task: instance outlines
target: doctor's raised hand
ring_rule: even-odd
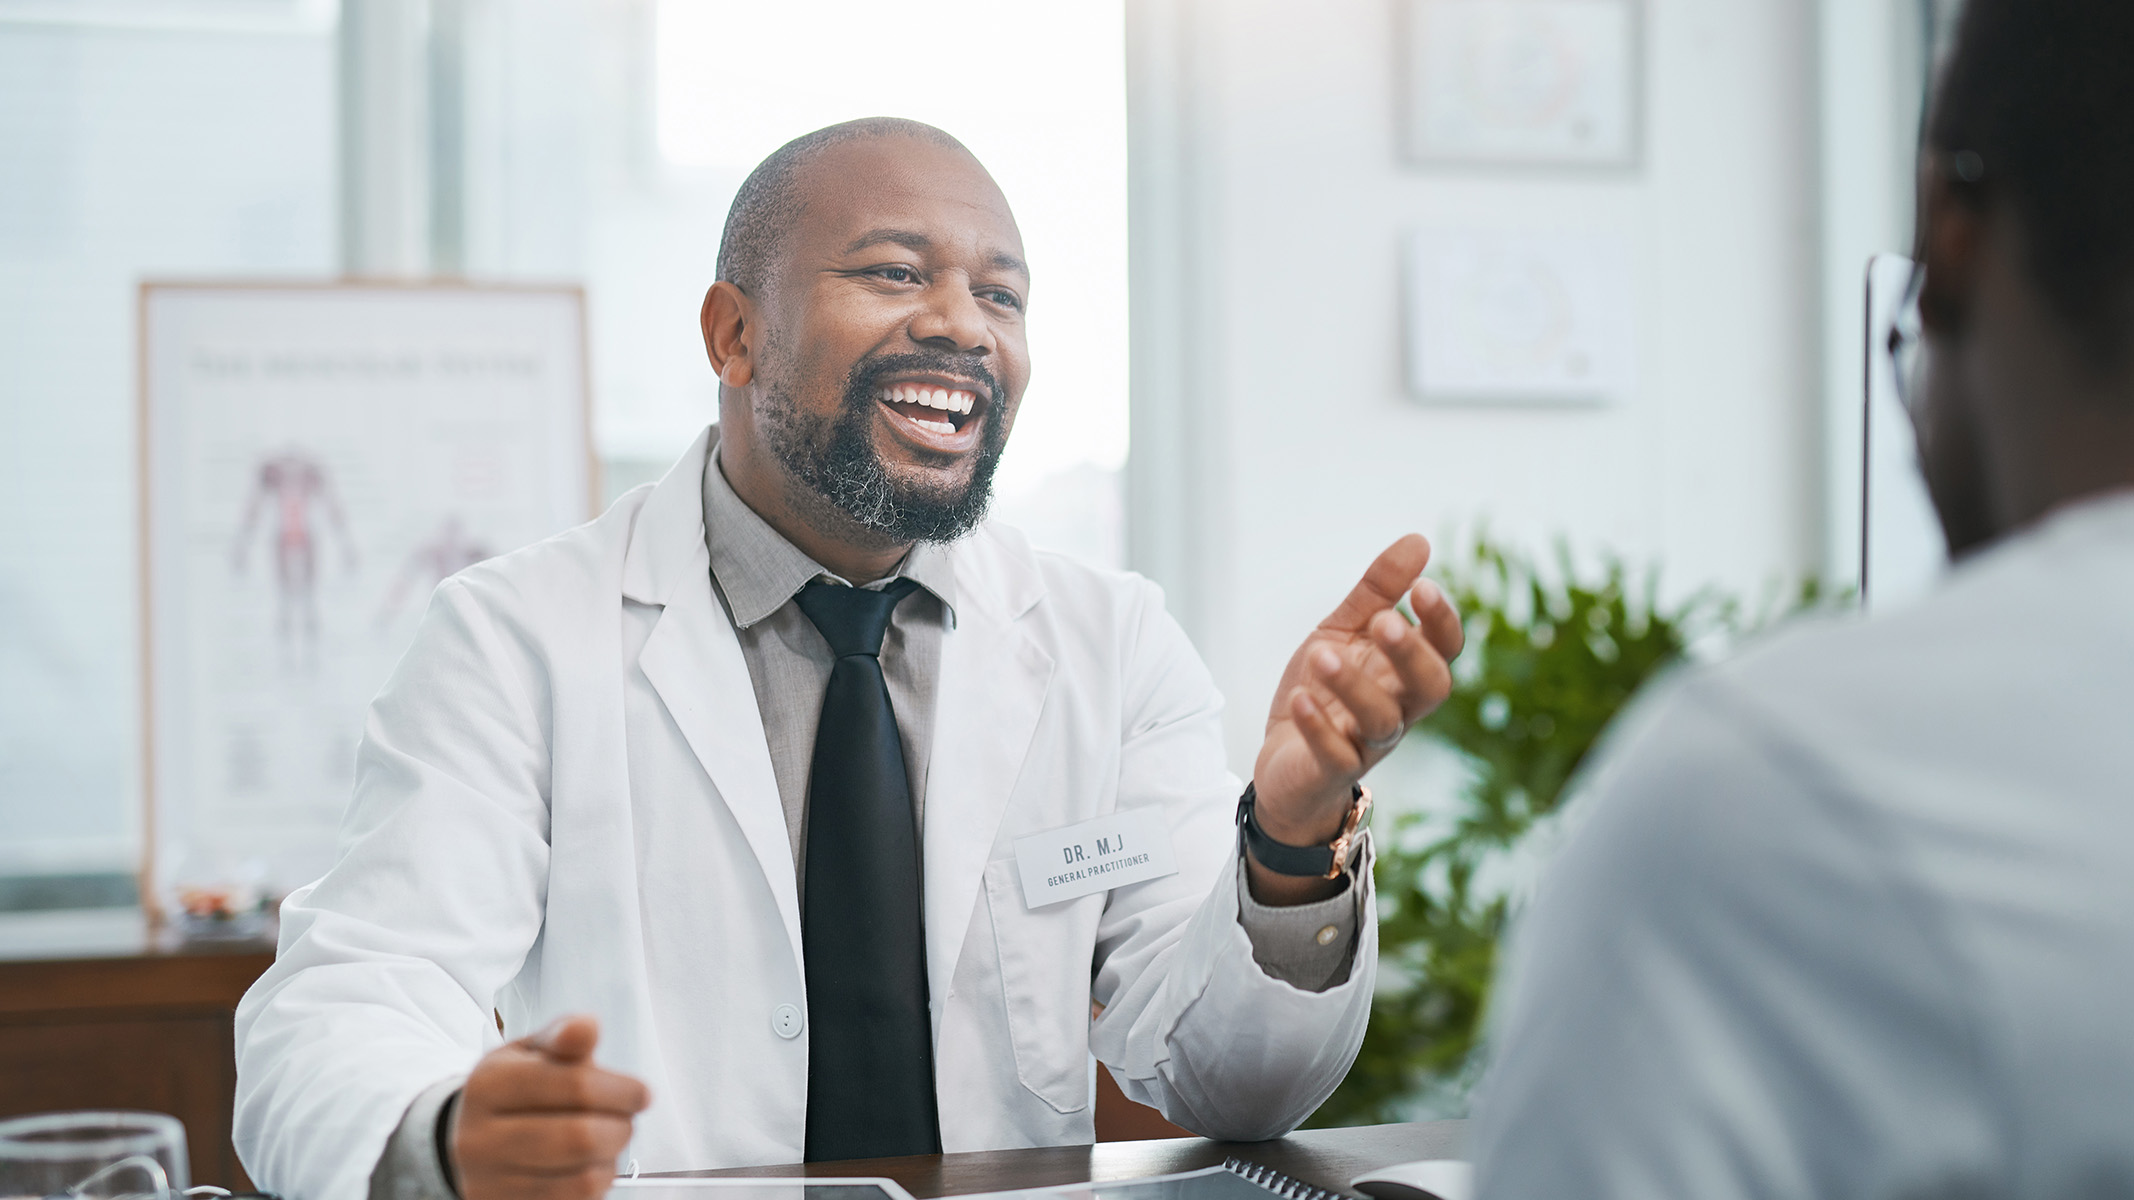
[[[1460,652],[1464,637],[1459,616],[1440,588],[1420,576],[1431,555],[1428,541],[1410,533],[1382,552],[1335,611],[1324,619],[1293,655],[1277,687],[1264,741],[1254,767],[1254,820],[1268,837],[1287,846],[1324,846],[1341,834],[1356,806],[1358,780],[1393,748],[1409,725],[1436,709],[1452,690],[1449,663]],[[1294,904],[1321,898],[1339,889],[1338,881],[1277,873],[1249,855],[1251,888],[1265,903]],[[1417,619],[1412,626],[1396,606],[1405,594]]]

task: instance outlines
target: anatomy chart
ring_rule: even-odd
[[[277,896],[329,866],[368,705],[409,643],[436,583],[459,570],[587,519],[591,497],[581,295],[574,289],[147,284],[142,297],[143,522],[146,622],[150,898],[167,906],[178,888],[229,888]]]

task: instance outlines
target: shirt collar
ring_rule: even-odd
[[[745,629],[773,614],[807,584],[821,578],[840,583],[848,582],[814,561],[771,526],[739,497],[723,474],[716,445],[707,459],[703,485],[706,538],[712,574],[725,598],[736,627]],[[898,578],[910,578],[940,602],[946,624],[953,627],[956,592],[953,562],[944,544],[920,541],[887,577],[867,586],[880,587]]]

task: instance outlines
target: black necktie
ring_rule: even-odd
[[[824,699],[808,783],[803,930],[810,1036],[805,1158],[812,1162],[940,1152],[921,908],[917,832],[901,741],[878,656],[893,608],[918,585],[902,579],[879,591],[815,582],[801,590],[796,600],[836,655]]]

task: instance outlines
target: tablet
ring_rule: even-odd
[[[891,1179],[872,1177],[830,1178],[641,1178],[617,1179],[608,1195],[611,1200],[914,1200],[909,1193]]]

